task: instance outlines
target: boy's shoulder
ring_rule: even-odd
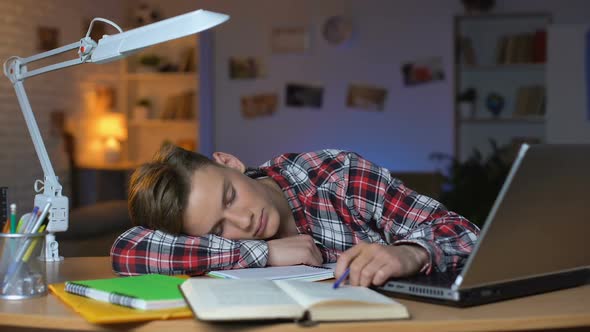
[[[311,166],[320,164],[326,161],[337,160],[347,158],[351,154],[357,154],[355,153],[340,149],[322,149],[309,152],[297,153],[284,153],[266,162],[261,166],[270,166],[284,164],[292,164],[304,166],[307,165]]]

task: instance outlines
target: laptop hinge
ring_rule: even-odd
[[[463,280],[462,275],[458,275],[453,283],[451,287],[451,289],[455,291],[458,290]]]

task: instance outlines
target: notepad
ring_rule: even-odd
[[[141,322],[153,320],[162,320],[192,317],[192,313],[188,307],[184,307],[171,309],[153,310],[139,310],[92,299],[87,297],[81,296],[66,292],[64,283],[52,284],[48,286],[52,294],[58,298],[87,321],[94,324],[109,324],[126,323]]]
[[[334,278],[334,270],[337,263],[329,263],[321,266],[300,265],[288,266],[275,266],[260,268],[248,268],[227,270],[213,271],[207,273],[208,276],[225,279],[255,279],[278,280],[288,280],[317,281]]]
[[[149,274],[138,276],[76,281],[69,281],[65,283],[65,291],[74,294],[87,297],[96,300],[132,308],[146,310],[156,310],[182,307],[187,306],[178,288],[184,279],[176,277],[156,274]]]

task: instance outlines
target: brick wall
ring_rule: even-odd
[[[37,33],[38,26],[55,27],[59,32],[58,46],[62,46],[79,40],[84,34],[83,23],[86,18],[100,17],[109,18],[123,27],[129,6],[136,1],[125,2],[114,0],[0,0],[0,58],[3,62],[10,56],[26,57],[39,53]],[[50,115],[52,111],[61,110],[71,115],[84,111],[81,107],[85,84],[83,79],[93,72],[116,70],[116,65],[98,65],[86,64],[27,79],[24,85],[53,166],[67,196],[70,191],[66,156],[63,150],[63,143],[59,135],[50,135]],[[19,214],[32,210],[34,194],[33,185],[36,179],[43,179],[43,173],[12,87],[8,79],[2,75],[0,79],[0,186],[9,186],[9,201],[17,203]],[[51,63],[65,58],[61,57]],[[69,58],[76,55],[72,53]]]

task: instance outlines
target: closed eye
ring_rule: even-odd
[[[237,193],[234,187],[232,186],[231,185],[228,191],[228,196],[226,200],[226,205],[224,206],[229,207],[235,201]]]

